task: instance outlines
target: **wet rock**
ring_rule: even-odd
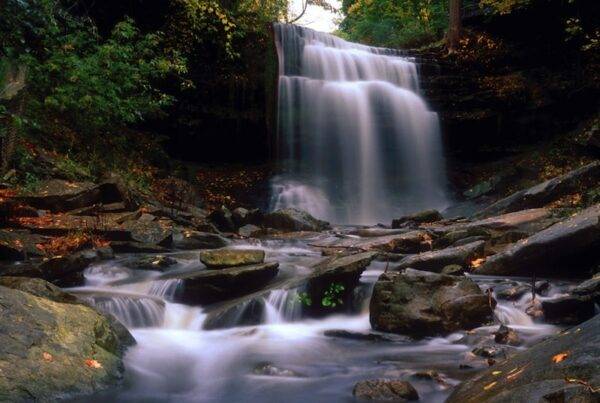
[[[593,317],[595,313],[595,306],[593,299],[587,296],[574,296],[566,296],[555,299],[542,301],[542,309],[544,314],[544,318],[548,323],[567,325],[576,325],[585,321]]]
[[[228,245],[231,241],[218,234],[207,232],[201,232],[187,229],[182,231],[175,233],[173,237],[173,247],[177,249],[189,250],[194,249],[214,249],[223,247]]]
[[[164,271],[173,265],[177,264],[177,260],[168,256],[160,255],[154,256],[145,256],[126,263],[127,267],[138,270],[147,270]]]
[[[584,393],[586,400],[575,401],[597,401],[597,397],[584,385],[598,385],[600,381],[600,373],[598,369],[600,362],[600,315],[577,327],[556,336],[551,337],[522,352],[518,353],[504,361],[464,382],[455,389],[448,399],[447,403],[510,402],[524,402],[565,401],[571,400],[548,400],[553,396],[563,397],[570,396],[573,392]],[[572,383],[566,381],[566,379],[577,380]]]
[[[502,252],[487,258],[486,262],[477,270],[477,274],[530,276],[534,274],[541,275],[573,275],[584,270],[600,258],[600,205],[595,205],[566,220],[560,222],[525,239],[518,242]],[[569,272],[565,272],[565,268],[569,268]]]
[[[202,251],[199,256],[200,261],[210,269],[217,269],[227,267],[250,265],[263,263],[265,257],[265,253],[263,250],[233,249],[213,249],[215,250]]]
[[[348,310],[352,303],[352,299],[353,291],[358,284],[361,274],[376,256],[377,252],[365,252],[346,256],[337,256],[328,258],[313,267],[308,279],[305,281],[307,293],[312,303],[312,304],[306,308],[307,313],[313,316],[319,316],[338,311]]]
[[[61,287],[66,287],[79,286],[84,284],[84,279],[83,272],[90,264],[104,259],[105,252],[93,250],[87,250],[63,256],[56,256],[43,261],[39,266],[42,274],[42,278]]]
[[[550,288],[550,286],[551,286],[549,282],[545,280],[540,280],[542,281],[536,281],[534,284],[534,288],[536,293],[540,295],[545,295]]]
[[[255,225],[251,224],[246,224],[238,229],[238,234],[241,236],[246,238],[255,237],[262,235],[264,232],[261,228]]]
[[[37,278],[11,277],[5,276],[7,277],[0,277],[0,286],[25,292],[32,295],[50,300],[61,303],[80,303],[76,296],[62,291],[60,288],[44,280]]]
[[[370,305],[370,321],[373,328],[380,331],[404,334],[415,337],[431,336],[450,333],[462,329],[470,329],[488,322],[492,319],[492,310],[495,305],[495,301],[482,293],[478,286],[471,279],[406,269],[404,273],[390,272],[382,274],[375,285]]]
[[[522,190],[496,202],[480,212],[478,216],[485,217],[503,213],[507,213],[530,208],[541,207],[565,195],[573,193],[582,189],[586,189],[589,184],[594,184],[600,182],[600,162],[596,161],[587,165],[546,181],[528,189]]]
[[[496,291],[496,296],[498,299],[509,300],[517,300],[527,293],[531,293],[531,286],[526,285],[522,284],[512,286],[504,287]]]
[[[241,207],[235,208],[232,213],[232,219],[234,223],[237,227],[242,227],[246,225],[260,225],[263,219],[263,213],[258,209],[247,209]]]
[[[393,229],[377,227],[371,228],[360,228],[350,232],[350,234],[355,235],[366,238],[373,237],[380,237],[392,235],[396,235],[404,233],[410,231],[406,229]]]
[[[330,229],[330,226],[328,222],[317,219],[308,213],[299,209],[289,208],[287,209],[282,209],[265,215],[263,220],[264,226],[283,231],[321,231]]]
[[[121,381],[124,369],[122,359],[124,345],[121,336],[108,319],[89,307],[77,304],[66,304],[39,297],[28,293],[0,286],[0,310],[3,319],[0,323],[0,393],[0,400],[13,402],[28,401],[55,401],[68,395],[73,397],[92,394],[106,388],[117,386]]]
[[[160,279],[176,278],[181,279],[182,283],[175,295],[175,300],[178,302],[192,304],[208,304],[235,298],[259,290],[270,282],[278,273],[278,263],[265,263],[255,265],[241,266],[216,270],[197,270],[192,272],[173,274],[167,274]]]
[[[344,339],[361,341],[384,342],[395,341],[396,339],[388,336],[379,334],[371,333],[364,333],[352,332],[345,330],[328,330],[323,333],[327,337],[340,338]]]
[[[583,282],[578,285],[571,291],[573,295],[584,296],[588,296],[594,298],[597,302],[600,298],[600,273],[592,278]]]
[[[131,241],[112,241],[110,245],[115,253],[162,253],[169,252],[167,248],[153,244],[144,243]]]
[[[377,237],[371,237],[363,239],[351,238],[347,238],[331,242],[318,243],[314,245],[318,247],[337,248],[350,249],[368,251],[374,250],[387,253],[401,254],[406,253],[417,253],[431,248],[427,242],[431,240],[427,233],[423,231],[411,231],[400,234]]]
[[[486,240],[490,238],[489,232],[485,229],[477,227],[472,228],[460,229],[447,232],[443,236],[439,238],[434,241],[434,247],[437,249],[445,248],[451,246],[461,246],[456,243],[472,239],[476,237],[482,238],[476,240]]]
[[[472,243],[480,241],[484,241],[488,239],[490,237],[480,236],[472,236],[459,240],[452,244],[453,247],[462,246]]]
[[[493,346],[481,346],[473,349],[472,352],[475,356],[477,356],[485,358],[495,358],[499,356],[505,355],[505,350],[501,348]]]
[[[367,380],[358,382],[353,389],[353,395],[359,399],[379,401],[392,401],[401,402],[418,400],[419,396],[415,388],[407,381],[383,379],[379,379],[375,380]]]
[[[503,344],[513,346],[518,346],[522,344],[522,342],[517,332],[511,328],[504,325],[500,325],[498,329],[494,334],[494,341],[499,344]]]
[[[229,232],[234,232],[236,228],[231,211],[224,206],[222,206],[218,209],[209,214],[208,218],[220,231]]]
[[[143,215],[138,220],[125,222],[122,227],[130,232],[131,239],[136,242],[151,244],[167,247],[172,245],[173,240],[173,231],[166,225],[161,225],[161,223],[148,218],[151,215],[145,215],[146,219],[142,219]]]
[[[469,267],[475,258],[483,256],[485,244],[484,240],[461,246],[448,248],[436,251],[431,251],[409,256],[401,260],[398,265],[394,267],[394,270],[400,270],[405,268],[409,268],[426,271],[439,272],[446,266],[455,264],[464,267]]]
[[[443,219],[442,215],[436,210],[432,209],[423,211],[410,215],[399,218],[392,221],[392,228],[399,228],[405,225],[413,223],[415,224],[428,223],[439,221]]]
[[[464,274],[465,273],[465,269],[460,265],[452,264],[453,265],[448,265],[443,268],[441,272],[441,274],[448,275],[459,276]]]
[[[279,368],[271,363],[258,363],[254,368],[252,372],[256,375],[268,376],[285,377],[305,377],[305,375],[299,373],[292,370]]]

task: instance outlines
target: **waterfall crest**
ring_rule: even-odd
[[[294,207],[306,209],[317,217],[340,223],[371,224],[388,221],[393,217],[425,208],[442,208],[446,206],[445,177],[438,118],[419,95],[419,82],[416,63],[394,50],[371,47],[347,42],[335,36],[288,24],[276,24],[274,28],[279,59],[278,161],[281,165],[281,174],[273,180],[272,209]]]

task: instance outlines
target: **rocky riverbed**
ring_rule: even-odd
[[[600,297],[600,278],[596,275],[600,256],[600,204],[569,211],[553,208],[552,202],[598,178],[597,163],[501,200],[471,217],[451,217],[431,210],[396,219],[388,226],[335,226],[293,209],[264,213],[256,209],[220,209],[209,213],[191,204],[132,196],[116,177],[97,184],[49,180],[39,193],[26,195],[3,193],[2,206],[6,218],[0,231],[0,307],[4,319],[0,328],[0,401],[56,400],[89,401],[281,401],[349,402],[354,399],[444,401],[526,401],[561,398],[597,399],[597,304]],[[539,375],[545,367],[550,378]]]

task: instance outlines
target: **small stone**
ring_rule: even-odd
[[[408,381],[381,379],[376,380],[371,380],[361,381],[356,384],[353,390],[353,395],[358,398],[381,401],[402,401],[406,400],[411,401],[418,400],[419,396],[415,388]]]
[[[441,274],[457,276],[463,275],[465,272],[464,268],[460,265],[452,264],[453,265],[448,265],[446,266],[442,269]]]
[[[516,331],[511,328],[504,325],[500,325],[499,329],[494,333],[495,338],[494,339],[496,343],[500,344],[504,344],[512,346],[519,346],[522,342],[519,337]]]
[[[477,347],[472,350],[472,353],[477,356],[487,358],[492,358],[496,357],[501,354],[504,354],[504,350],[502,348],[498,348],[493,346],[480,346],[482,347]]]
[[[248,238],[251,237],[255,237],[261,235],[264,231],[259,227],[250,223],[239,228],[238,233],[240,236]]]

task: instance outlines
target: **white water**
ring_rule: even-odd
[[[306,210],[318,217],[338,223],[371,224],[390,221],[393,217],[424,208],[442,208],[447,205],[444,168],[438,118],[419,95],[419,83],[416,63],[392,50],[369,47],[344,41],[334,36],[287,24],[277,24],[275,28],[280,68],[279,89],[278,155],[282,172],[273,182],[272,209],[294,207]]]

